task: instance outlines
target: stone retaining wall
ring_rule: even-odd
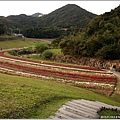
[[[115,70],[120,72],[120,60],[105,60],[94,58],[83,57],[78,59],[78,58],[73,57],[69,55],[63,56],[65,55],[53,55],[51,59],[58,62],[64,62],[71,63],[75,64],[82,65],[90,66],[100,68],[102,69]]]

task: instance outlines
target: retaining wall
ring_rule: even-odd
[[[58,62],[64,62],[71,63],[75,64],[82,65],[90,66],[100,68],[102,69],[115,70],[120,72],[120,60],[105,60],[94,58],[83,57],[81,58],[76,58],[69,55],[63,56],[65,55],[53,55],[51,59]]]

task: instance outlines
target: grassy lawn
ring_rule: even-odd
[[[40,42],[47,42],[47,40],[45,40],[45,41],[41,39],[42,40],[35,39],[31,39],[27,38],[24,40],[22,39],[18,40],[14,40],[4,41],[0,41],[0,50],[1,48],[4,49],[15,48],[28,47],[32,47],[39,43]]]
[[[113,105],[120,106],[120,103],[116,101],[109,97],[104,96],[99,94],[94,93],[90,91],[76,87],[71,86],[58,83],[45,80],[38,79],[32,78],[28,78],[19,76],[15,76],[3,74],[0,73],[0,118],[37,118],[41,119],[43,118],[47,118],[55,113],[60,106],[66,102],[71,100],[74,99],[79,99],[83,98],[84,99],[101,101],[102,102]]]
[[[62,54],[61,49],[49,49],[45,51],[50,51],[54,54]]]
[[[102,119],[118,119],[115,117],[120,116],[120,111],[111,110],[107,109],[104,109],[100,111],[99,114],[100,115]]]

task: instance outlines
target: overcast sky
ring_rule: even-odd
[[[65,5],[70,4],[75,4],[87,10],[88,11],[98,15],[103,14],[103,13],[111,11],[111,9],[113,9],[119,6],[120,5],[120,1],[0,1],[0,16],[17,15],[22,14],[31,15],[35,13],[40,13],[47,14]]]

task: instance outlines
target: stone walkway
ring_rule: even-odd
[[[110,105],[100,102],[96,101],[92,101],[81,99],[79,100],[74,100],[67,102],[62,106],[61,106],[55,114],[55,116],[50,116],[49,119],[98,119],[101,117],[98,115],[98,111],[99,111],[103,108],[116,110],[120,110],[120,107]]]

